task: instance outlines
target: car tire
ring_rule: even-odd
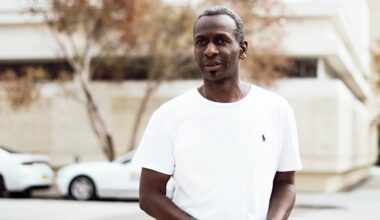
[[[96,199],[96,190],[94,182],[88,177],[86,176],[76,176],[71,182],[69,186],[69,198],[76,200],[86,201],[88,200],[92,200]]]
[[[31,189],[28,189],[24,190],[24,191],[20,193],[21,198],[30,198],[32,195],[32,190]]]
[[[1,174],[0,177],[0,198],[7,197],[7,192],[4,179],[3,178]]]
[[[11,192],[9,193],[9,197],[14,198],[30,198],[32,194],[32,193],[30,189],[26,189],[26,190],[19,192]]]

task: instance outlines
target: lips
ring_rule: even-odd
[[[204,69],[207,71],[215,71],[220,69],[221,68],[221,64],[218,62],[207,62],[206,64],[205,62]]]

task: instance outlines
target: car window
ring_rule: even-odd
[[[127,164],[131,162],[133,160],[131,159],[123,161],[122,160],[122,164]]]
[[[135,152],[135,150],[132,151],[127,153],[115,159],[113,162],[125,164],[127,164],[131,162]]]

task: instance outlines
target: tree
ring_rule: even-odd
[[[191,27],[194,15],[191,6],[184,7],[179,9],[159,1],[145,0],[108,0],[98,1],[82,0],[78,1],[50,0],[51,4],[46,11],[42,7],[34,8],[34,12],[42,12],[49,26],[65,60],[72,66],[74,77],[84,94],[84,103],[87,109],[90,121],[94,132],[100,141],[103,150],[109,160],[113,159],[114,153],[113,139],[100,108],[91,91],[90,84],[96,65],[104,60],[121,57],[123,58],[140,56],[144,56],[147,61],[147,85],[133,125],[132,133],[128,148],[130,149],[135,146],[137,135],[146,106],[151,96],[161,83],[179,75],[195,66],[190,61],[191,53]]]
[[[18,71],[8,68],[0,72],[0,81],[2,84],[1,88],[4,96],[12,111],[17,111],[29,107],[33,103],[39,98],[39,94],[36,82],[45,80],[48,74],[46,72],[42,67],[37,67],[27,66]]]
[[[134,28],[142,9],[146,10],[147,6],[145,1],[129,0],[100,0],[96,1],[86,0],[49,0],[47,6],[37,1],[34,2],[33,12],[42,14],[56,41],[60,49],[61,56],[69,63],[73,71],[74,78],[83,93],[77,99],[82,99],[87,110],[92,129],[96,135],[108,160],[113,160],[115,156],[113,138],[101,109],[94,97],[90,84],[94,70],[93,65],[95,59],[104,59],[108,57],[123,56],[132,48],[135,42]]]
[[[191,29],[195,17],[194,10],[191,6],[187,5],[177,8],[170,5],[162,5],[155,5],[155,13],[151,13],[150,16],[142,20],[145,25],[141,25],[138,33],[139,39],[146,43],[142,45],[143,54],[148,58],[146,87],[134,121],[130,139],[127,148],[129,150],[134,149],[137,145],[137,134],[141,126],[143,116],[147,105],[152,95],[164,81],[176,78],[181,78],[181,75],[196,68],[192,60],[192,38]]]

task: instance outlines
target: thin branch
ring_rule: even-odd
[[[64,93],[72,98],[82,104],[84,104],[87,102],[84,100],[76,93],[69,88],[63,87],[64,91]]]
[[[75,42],[74,37],[74,35],[73,34],[69,34],[68,37],[68,39],[72,48],[73,52],[74,55],[75,53],[74,57],[79,55],[79,52],[78,47]]]
[[[43,15],[45,22],[45,23],[48,27],[49,31],[52,35],[61,51],[68,62],[75,71],[80,71],[80,67],[73,57],[73,55],[70,55],[70,53],[66,47],[64,42],[62,39],[62,38],[55,29],[53,23],[49,17],[47,11],[42,9],[41,5],[40,8],[35,9],[33,10],[40,13]],[[74,46],[75,48],[75,44],[74,43],[70,43]],[[36,5],[38,4],[36,3],[35,3]],[[37,2],[39,1],[34,1]]]

